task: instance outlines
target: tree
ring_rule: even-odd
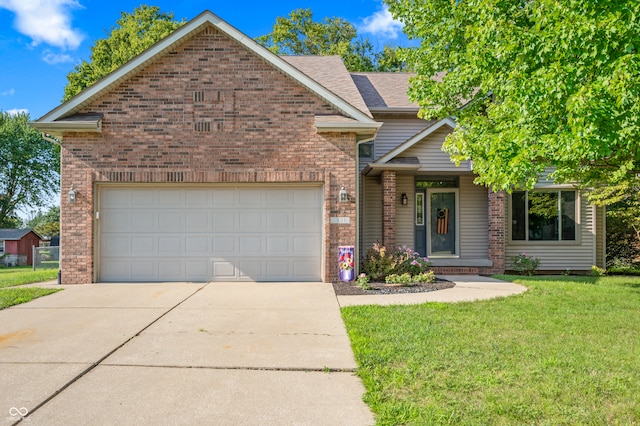
[[[456,117],[459,126],[446,140],[445,149],[457,161],[472,159],[478,182],[496,190],[531,189],[547,166],[556,168],[551,177],[558,182],[580,182],[585,186],[616,184],[635,179],[640,168],[640,2],[628,0],[609,2],[596,1],[506,0],[501,1],[387,0],[393,16],[405,24],[404,32],[411,38],[421,38],[421,47],[405,52],[405,58],[418,74],[411,82],[410,97],[421,105],[421,115],[425,118]]]
[[[35,230],[40,236],[51,238],[51,237],[60,235],[60,206],[51,206],[46,212],[40,211],[31,219],[25,223],[27,227]]]
[[[98,39],[91,48],[91,58],[89,62],[83,60],[74,70],[67,75],[68,83],[65,88],[63,101],[66,101],[93,83],[110,73],[184,24],[184,21],[175,21],[173,13],[161,13],[159,7],[142,5],[134,10],[131,14],[122,12],[121,17],[104,39]]]
[[[15,227],[21,224],[16,214],[18,210],[44,205],[50,197],[58,191],[59,185],[59,148],[43,139],[40,132],[28,125],[30,115],[26,114],[11,115],[0,111],[0,227]]]
[[[376,52],[371,42],[366,38],[357,38],[357,31],[351,23],[339,17],[325,17],[321,22],[313,21],[313,13],[311,9],[296,9],[291,12],[288,17],[277,17],[271,33],[256,38],[256,41],[278,55],[336,55],[341,56],[346,67],[350,71],[356,72],[377,71],[380,63],[385,67],[384,71],[399,71],[405,69],[405,62],[398,59],[395,48],[386,45],[381,52]]]

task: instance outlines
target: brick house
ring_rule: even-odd
[[[417,107],[406,100],[407,74],[349,73],[338,57],[278,57],[211,13],[206,11],[140,55],[35,122],[31,125],[62,142],[61,268],[63,283],[163,281],[255,280],[260,281],[331,281],[336,279],[338,246],[354,245],[359,256],[374,242],[414,247],[429,255],[440,272],[495,273],[508,268],[510,222],[507,215],[511,198],[474,185],[470,164],[454,165],[440,149],[443,138],[456,124],[451,120],[429,122],[417,119]],[[591,256],[574,264],[586,268],[596,263],[596,222],[589,217],[588,222],[576,222],[576,233],[590,235],[576,244],[591,248]],[[538,243],[525,232],[525,245]],[[562,246],[564,241],[551,241],[551,245]]]

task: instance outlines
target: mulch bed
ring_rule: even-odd
[[[418,284],[408,287],[404,286],[390,285],[383,283],[368,283],[373,288],[369,290],[365,290],[359,287],[353,282],[345,282],[339,281],[333,282],[333,287],[336,295],[375,295],[392,294],[413,293],[430,292],[455,287],[455,283],[437,278],[436,281],[432,283]]]

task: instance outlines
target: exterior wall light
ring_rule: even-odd
[[[402,193],[401,198],[401,204],[405,206],[408,205],[408,198],[406,193]]]
[[[71,203],[75,203],[76,201],[76,192],[72,184],[71,188],[68,193],[68,202]]]
[[[342,186],[339,192],[339,202],[347,202],[349,198],[348,194],[344,186]]]

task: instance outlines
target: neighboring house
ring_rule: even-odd
[[[440,149],[444,137],[456,124],[451,120],[425,122],[417,118],[417,107],[406,100],[408,74],[349,73],[338,57],[278,57],[211,13],[206,11],[134,59],[33,123],[34,127],[61,140],[61,233],[66,244],[61,259],[63,283],[112,282],[242,280],[275,281],[332,281],[338,277],[338,246],[354,245],[360,257],[376,240],[390,246],[408,246],[428,254],[441,273],[495,273],[509,268],[509,256],[524,248],[545,254],[556,248],[553,261],[570,246],[578,253],[554,269],[586,270],[599,261],[596,257],[600,233],[591,218],[594,208],[575,209],[575,240],[550,242],[528,241],[539,237],[531,233],[511,244],[510,198],[473,184],[474,176],[469,164],[454,165]],[[561,193],[563,202],[571,198]]]
[[[39,247],[42,238],[31,229],[0,229],[0,262],[6,266],[28,265],[32,265],[33,246]]]

